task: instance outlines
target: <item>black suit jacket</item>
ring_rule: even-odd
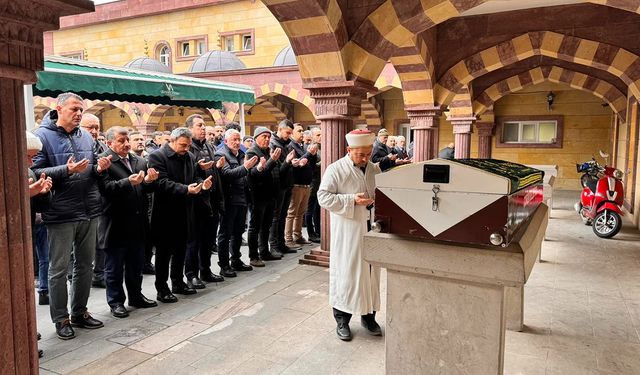
[[[148,167],[157,169],[159,176],[154,194],[151,223],[151,228],[155,244],[167,247],[184,247],[190,239],[194,238],[195,216],[193,204],[202,202],[198,195],[188,195],[188,185],[192,183],[201,183],[203,180],[200,167],[196,163],[195,156],[189,152],[185,155],[181,156],[175,153],[167,143],[158,150],[149,155]]]
[[[147,161],[131,153],[129,155],[131,170],[127,168],[120,156],[108,148],[101,156],[112,155],[112,163],[99,182],[99,187],[104,199],[105,209],[100,224],[103,234],[100,238],[99,248],[112,248],[136,245],[144,246],[149,234],[148,213],[148,199],[146,194],[153,191],[155,187],[155,182],[150,184],[142,183],[133,187],[128,179],[129,175],[143,171],[147,171]]]

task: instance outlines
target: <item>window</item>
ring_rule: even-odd
[[[156,59],[159,61],[164,65],[170,67],[170,60],[171,52],[169,46],[165,44],[161,45],[159,45],[156,52]]]
[[[232,35],[230,36],[226,36],[224,39],[224,50],[227,51],[231,51],[229,52],[235,51],[235,49],[234,36]]]
[[[176,39],[176,47],[178,52],[175,61],[186,61],[193,60],[200,56],[208,51],[208,39],[207,35],[198,35],[196,36],[192,36]]]
[[[237,56],[247,55],[251,55],[255,53],[255,36],[254,29],[248,29],[244,30],[239,30],[219,33],[219,45],[222,51],[234,52]]]
[[[499,138],[496,143],[496,147],[562,147],[562,116],[521,116],[523,117],[503,118],[499,120]]]
[[[188,42],[182,42],[181,45],[181,56],[184,57],[190,56],[190,43]]]
[[[252,35],[250,34],[244,34],[246,35],[242,35],[243,49],[243,51],[249,51],[253,49],[252,44]]]
[[[60,53],[60,56],[68,58],[80,60],[84,60],[84,51],[69,51],[71,52],[66,52]]]
[[[198,40],[196,41],[197,47],[197,55],[199,56],[207,52],[207,45],[205,40]]]

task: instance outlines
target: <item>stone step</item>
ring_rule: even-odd
[[[327,259],[326,263],[325,261],[321,261],[308,259],[300,259],[299,262],[301,264],[316,266],[324,267],[328,268],[329,267],[329,263]]]

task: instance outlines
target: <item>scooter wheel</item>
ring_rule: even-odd
[[[610,238],[616,235],[620,231],[622,224],[622,220],[620,215],[616,212],[609,210],[604,210],[597,214],[593,221],[592,227],[593,231],[598,237],[603,238]]]

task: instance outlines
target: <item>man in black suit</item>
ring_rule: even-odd
[[[203,180],[203,176],[193,154],[189,152],[192,141],[192,133],[186,128],[182,127],[174,129],[171,133],[169,142],[164,145],[158,150],[149,155],[149,167],[157,170],[159,175],[154,195],[151,228],[156,247],[156,255],[155,259],[156,277],[155,285],[158,292],[157,300],[167,303],[178,302],[174,294],[195,294],[196,290],[187,286],[184,281],[184,263],[186,246],[195,236],[195,226],[194,205],[197,197],[203,189],[206,193],[212,186],[212,176]],[[172,290],[168,289],[169,267],[171,260],[171,270]]]
[[[126,298],[122,284],[124,278],[130,306],[145,308],[157,306],[157,302],[147,299],[142,293],[142,270],[144,262],[145,244],[149,235],[147,222],[148,200],[146,194],[153,190],[158,174],[154,168],[148,169],[144,159],[132,153],[127,129],[116,126],[109,129],[106,134],[108,148],[101,156],[112,156],[112,163],[101,180],[99,186],[104,198],[105,208],[102,222],[104,230],[105,257],[105,274],[107,301],[114,317],[123,318],[130,315],[124,304]]]
[[[219,217],[224,208],[222,193],[222,185],[218,168],[222,167],[224,160],[220,161],[218,165],[214,165],[215,150],[212,145],[206,142],[206,126],[203,117],[199,114],[193,114],[187,118],[185,124],[192,134],[191,151],[199,165],[200,173],[204,173],[207,177],[212,175],[213,185],[209,191],[201,192],[194,203],[195,225],[194,238],[188,243],[185,262],[185,275],[187,279],[187,284],[190,288],[199,289],[205,288],[203,281],[210,282],[219,282],[224,281],[223,277],[213,274],[211,270],[211,249],[216,240],[219,223]]]

